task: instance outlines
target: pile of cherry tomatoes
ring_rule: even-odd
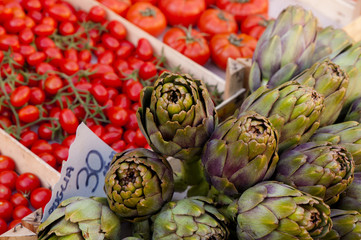
[[[17,224],[20,223],[23,218],[31,213],[35,210],[40,208],[44,208],[51,198],[51,190],[42,186],[39,178],[35,174],[28,172],[19,174],[15,172],[15,163],[13,159],[4,155],[0,155],[0,234],[1,234],[12,228]]]
[[[150,84],[166,67],[163,56],[155,56],[151,44],[145,39],[139,39],[136,45],[126,40],[127,31],[119,21],[107,21],[106,12],[102,7],[95,6],[88,12],[75,9],[67,2],[59,0],[0,0],[0,126],[54,168],[60,170],[63,161],[67,160],[69,147],[74,140],[76,130],[80,122],[85,122],[89,128],[116,151],[120,152],[127,148],[148,147],[146,140],[139,129],[136,118],[136,112],[139,106],[139,96],[144,84]]]
[[[268,20],[268,0],[244,0],[240,1],[230,0],[97,0],[101,3],[152,35],[157,37],[162,38],[163,42],[200,64],[204,65],[211,59],[216,65],[222,69],[226,68],[228,58],[251,58],[256,47],[257,41],[264,31]]]

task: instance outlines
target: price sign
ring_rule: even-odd
[[[53,187],[51,199],[45,208],[42,221],[44,221],[57,207],[62,201],[71,197],[78,196],[88,197],[95,196],[106,197],[103,189],[105,176],[113,157],[116,152],[99,138],[82,122],[77,129],[75,140],[71,146],[70,145],[68,160],[63,165],[59,182]]]

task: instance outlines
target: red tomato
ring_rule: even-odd
[[[117,38],[116,38],[109,34],[103,34],[101,38],[103,46],[107,49],[114,51],[120,46],[118,41]]]
[[[25,22],[23,18],[17,18],[15,17],[5,22],[4,26],[8,33],[18,33],[24,29],[26,28]]]
[[[117,88],[122,86],[123,82],[122,81],[117,74],[113,72],[109,72],[109,73],[104,74],[102,78],[101,77],[101,81],[105,86],[109,87],[113,87]]]
[[[129,129],[125,131],[123,135],[123,137],[124,141],[128,144],[137,144],[135,143],[136,131]]]
[[[30,193],[41,185],[40,180],[36,175],[32,173],[27,172],[22,174],[17,178],[15,186],[17,191],[21,193]]]
[[[57,76],[53,75],[46,78],[44,84],[44,89],[46,93],[53,95],[57,94],[59,90],[63,87],[63,82],[61,78]]]
[[[51,128],[53,128],[51,124],[52,123],[46,122],[39,124],[38,133],[38,135],[41,139],[50,140],[52,139],[53,129]]]
[[[51,25],[45,24],[40,24],[38,25],[37,25],[33,28],[34,34],[38,36],[47,37],[54,33],[55,31],[55,27]]]
[[[19,38],[20,43],[25,44],[29,44],[33,42],[35,38],[33,31],[30,28],[26,28],[24,29],[20,32],[18,36]]]
[[[69,148],[62,145],[60,145],[53,148],[53,155],[55,158],[58,164],[62,164],[62,162],[67,160],[68,158],[69,152]]]
[[[30,101],[29,99],[30,104],[36,105],[41,104],[44,102],[45,98],[45,92],[41,89],[37,87],[33,87],[29,90],[31,90],[30,97]]]
[[[155,6],[150,3],[144,2],[137,2],[130,7],[127,12],[126,19],[150,34],[154,36],[159,36],[165,29],[167,25],[166,19],[163,13]]]
[[[0,184],[0,200],[10,200],[10,199],[12,195],[12,190],[7,186],[3,184]]]
[[[140,38],[138,41],[136,48],[136,53],[141,60],[146,61],[150,60],[153,56],[153,49],[150,43],[147,39],[143,38]]]
[[[212,55],[212,59],[220,68],[225,69],[227,65],[228,58],[234,58],[232,59],[241,58],[251,58],[255,49],[258,41],[254,38],[242,33],[237,35],[233,34],[218,34],[213,37],[210,42],[211,53]]]
[[[49,7],[49,8],[47,11],[51,17],[58,21],[67,21],[70,17],[72,15],[72,11],[71,10],[66,4],[60,3],[56,3]]]
[[[76,30],[75,29],[74,24],[69,21],[67,21],[60,23],[60,24],[58,28],[60,34],[64,36],[68,36],[74,34]]]
[[[75,115],[71,110],[66,108],[67,109],[64,109],[60,112],[59,121],[60,124],[65,131],[70,134],[74,134],[79,124],[79,122]]]
[[[23,122],[28,123],[33,122],[38,119],[40,114],[39,109],[35,106],[31,105],[27,105],[19,110],[18,115],[19,115],[19,119]]]
[[[21,205],[16,207],[15,207],[12,214],[12,218],[15,220],[18,219],[22,219],[26,216],[32,213],[32,210],[25,206]]]
[[[18,177],[18,176],[15,171],[10,170],[6,170],[1,172],[0,173],[0,184],[6,185],[8,187],[12,190],[16,189],[15,188],[15,184]],[[0,217],[1,219],[1,215]]]
[[[237,23],[233,15],[225,11],[224,11],[217,9],[208,9],[202,13],[198,22],[198,27],[200,31],[209,34],[208,38],[210,39],[213,35],[221,33],[235,33],[239,30],[238,29]]]
[[[107,112],[108,117],[112,124],[113,124],[120,127],[126,125],[128,121],[129,117],[127,110],[126,110],[123,108],[115,106],[109,108]]]
[[[60,49],[56,47],[49,47],[44,50],[44,52],[49,60],[50,60],[49,63],[53,64],[55,66],[59,66],[63,61],[63,55]]]
[[[113,51],[109,50],[105,50],[103,53],[98,56],[98,63],[103,64],[107,64],[111,65],[113,62],[115,58]]]
[[[31,149],[32,152],[38,155],[39,154],[45,152],[52,153],[52,149],[53,151],[51,144],[49,144],[46,140],[40,139],[38,139],[32,144]]]
[[[129,8],[131,4],[130,0],[98,0],[100,3],[112,10],[118,14],[124,17],[125,17],[126,12],[128,8]]]
[[[114,142],[111,146],[113,150],[117,152],[121,152],[125,150],[127,144],[126,143],[124,140],[116,140],[118,141]]]
[[[140,93],[143,88],[143,85],[138,81],[133,81],[128,87],[124,89],[126,95],[127,95],[130,100],[135,101],[133,102],[139,101],[140,97]]]
[[[241,22],[242,21],[249,15],[263,14],[267,14],[268,13],[268,9],[269,1],[267,0],[250,0],[244,1],[224,0],[216,0],[216,4],[218,8],[223,9],[229,12],[235,16],[236,20]]]
[[[13,159],[9,157],[4,155],[0,155],[0,172],[6,170],[14,170],[15,168],[15,163]]]
[[[132,43],[127,40],[123,40],[119,41],[119,48],[115,51],[115,55],[119,58],[126,59],[132,54],[135,48],[135,47]]]
[[[129,109],[131,105],[131,101],[129,97],[125,94],[122,93],[120,94],[119,95],[115,97],[114,102],[114,106],[117,106],[125,109]]]
[[[30,99],[31,92],[29,87],[27,86],[21,86],[19,87],[18,87],[12,92],[10,96],[10,100],[11,104],[15,107],[20,107],[26,104]]]
[[[207,40],[203,37],[201,33],[194,29],[187,29],[176,27],[168,30],[163,38],[163,42],[194,61],[203,66],[208,60],[210,56],[210,52]]]
[[[14,35],[4,35],[0,36],[0,50],[7,51],[10,49],[11,49],[16,52],[20,49],[20,45],[19,41],[18,36]]]
[[[6,200],[0,200],[0,218],[5,220],[6,221],[10,221],[11,217],[12,219],[13,207],[10,201]]]
[[[154,5],[156,5],[158,1],[159,0],[132,0],[132,2],[133,4],[139,2],[148,2]]]
[[[139,70],[139,77],[144,80],[148,80],[149,79],[154,80],[157,74],[157,70],[155,64],[151,62],[147,61],[149,62],[144,62],[141,66]]]
[[[32,206],[36,209],[42,208],[44,209],[46,204],[50,201],[52,193],[51,190],[46,188],[41,187],[36,189],[31,193],[30,198],[30,202]]]
[[[66,60],[61,67],[62,72],[68,75],[69,76],[73,75],[74,74],[79,71],[79,66],[76,61],[68,60]]]
[[[149,143],[147,141],[140,129],[137,129],[135,133],[134,142],[137,146],[142,147],[143,147]]]
[[[38,154],[39,157],[52,167],[55,168],[57,163],[56,159],[52,154],[45,152]]]
[[[106,11],[100,6],[93,6],[89,11],[88,15],[88,19],[94,22],[98,22],[101,23],[106,21]]]
[[[33,131],[29,130],[27,131],[26,131],[21,134],[19,142],[25,146],[26,147],[30,148],[35,141],[38,140],[38,134]]]
[[[119,40],[121,40],[125,39],[127,33],[126,29],[123,24],[116,20],[113,20],[108,23],[107,28],[111,35]]]
[[[56,46],[53,40],[48,37],[37,37],[35,40],[36,47],[40,50],[44,51],[48,48],[55,48]]]
[[[241,30],[241,32],[249,35],[257,39],[259,39],[265,30],[267,26],[268,23],[267,16],[259,15],[249,15],[251,16],[247,16],[244,21],[242,21],[240,26]]]
[[[35,66],[45,61],[46,57],[45,53],[43,52],[37,52],[33,53],[26,58],[27,62],[30,66]]]
[[[14,207],[21,206],[19,205],[26,206],[26,208],[29,204],[28,199],[22,194],[18,192],[15,193],[11,196],[10,201]]]
[[[14,227],[22,222],[22,219],[15,219],[17,220],[12,220],[9,224],[7,229],[9,230],[14,228]]]
[[[158,5],[160,9],[165,15],[167,19],[169,24],[173,26],[176,25],[184,25],[182,26],[196,25],[199,18],[202,13],[206,8],[205,0],[161,0]]]
[[[121,139],[122,135],[122,133],[120,132],[107,132],[100,136],[100,137],[106,144],[110,145],[117,141],[117,140]]]
[[[62,143],[62,145],[68,147],[68,149],[73,142],[74,142],[75,138],[76,135],[74,134],[75,135],[70,135],[65,138]]]
[[[90,92],[94,97],[97,102],[102,105],[109,99],[109,95],[107,90],[102,84],[98,83],[94,84],[93,83],[91,90],[90,88]]]
[[[136,113],[135,111],[129,111],[129,120],[126,126],[126,129],[137,130],[139,128],[137,120]]]

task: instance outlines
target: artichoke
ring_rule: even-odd
[[[361,213],[361,172],[357,172],[354,174],[354,178],[353,182],[343,194],[341,194],[339,201],[335,205],[334,207],[339,209],[348,210],[355,210]]]
[[[60,239],[72,239],[76,240],[89,239],[89,240],[94,239],[116,240],[120,239],[121,224],[120,220],[108,207],[106,198],[96,197],[87,198],[85,197],[73,197],[63,201],[52,213],[38,228],[38,240],[53,239],[51,240]]]
[[[290,6],[281,12],[276,20],[270,21],[265,31],[259,40],[256,48],[254,52],[252,65],[250,70],[249,85],[251,92],[255,91],[261,86],[267,85],[271,88],[278,86],[287,81],[311,66],[313,64],[312,57],[315,50],[315,41],[317,33],[317,20],[310,11],[307,11],[301,7],[297,6]]]
[[[203,197],[193,197],[175,201],[169,202],[155,219],[154,223],[153,238],[158,240],[193,239],[208,240],[206,239],[221,240],[227,239],[229,233],[226,225],[226,218],[212,205],[213,203],[210,199]]]
[[[268,118],[280,135],[279,147],[279,151],[282,151],[293,146],[306,142],[318,128],[320,124],[320,117],[324,108],[324,100],[323,96],[317,93],[313,88],[302,85],[295,81],[289,81],[273,89],[268,89],[265,87],[261,87],[256,91],[246,98],[241,107],[239,112],[254,111]]]
[[[300,190],[323,199],[326,204],[333,204],[338,200],[341,193],[352,183],[354,175],[354,163],[351,154],[344,148],[338,145],[333,145],[327,142],[308,142],[298,146],[293,149],[290,149],[282,153],[275,172],[275,179],[290,185]]]
[[[337,209],[331,209],[331,217],[333,224],[332,229],[324,238],[324,239],[331,240],[356,240],[361,239],[361,215],[359,212],[355,211],[349,211]]]
[[[328,233],[333,225],[330,216],[330,208],[321,199],[302,192],[288,185],[273,181],[265,181],[250,188],[245,191],[236,202],[236,207],[231,206],[237,210],[236,216],[238,239],[242,240],[255,239],[270,239],[268,240],[279,239],[300,239],[304,240],[313,239],[320,239]]]
[[[104,188],[110,208],[121,217],[126,220],[133,222],[141,221],[150,217],[161,209],[165,203],[172,198],[174,189],[173,172],[168,162],[161,156],[147,149],[141,148],[127,150],[121,153],[115,154],[105,177],[105,183]]]
[[[138,124],[152,149],[156,152],[167,156],[171,156],[182,160],[190,162],[199,160],[202,152],[203,146],[213,132],[218,122],[218,119],[214,105],[205,84],[200,80],[194,80],[187,74],[182,75],[165,72],[158,78],[153,87],[147,87],[142,90],[141,97],[142,107],[138,109],[137,116]]]
[[[348,74],[349,78],[349,85],[346,94],[346,100],[344,105],[344,109],[347,110],[352,102],[357,98],[361,96],[361,84],[358,82],[361,77],[361,41],[360,41],[339,55],[332,59],[333,62],[337,64]]]
[[[254,112],[248,112],[237,117],[230,117],[218,126],[205,146],[202,156],[202,161],[204,165],[207,180],[211,184],[218,190],[228,195],[237,195],[256,183],[270,178],[274,171],[279,158],[277,153],[278,147],[278,134],[268,119]]]
[[[344,119],[344,121],[356,121],[360,123],[361,121],[361,97],[356,99],[355,99],[352,103]]]
[[[342,29],[335,29],[331,26],[322,29],[318,31],[315,43],[316,43],[315,51],[312,57],[312,63],[317,62],[326,58],[330,58],[331,59],[335,57],[342,52],[349,48],[354,42],[352,38]]]
[[[352,154],[355,165],[355,172],[361,171],[361,125],[357,122],[353,121],[343,122],[344,123],[335,124],[323,127],[318,129],[315,134],[311,137],[310,141],[326,141],[343,146]]]
[[[348,86],[348,76],[339,66],[328,60],[324,60],[324,61],[314,64],[311,68],[306,70],[299,76],[295,80],[302,84],[307,86],[312,87],[320,94],[324,96],[324,102],[325,108],[321,115],[320,121],[320,125],[323,126],[333,124],[337,119],[341,111],[343,105],[345,101],[345,97]]]

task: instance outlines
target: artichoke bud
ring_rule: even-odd
[[[273,89],[269,89],[265,87],[261,87],[256,91],[247,97],[240,108],[240,112],[250,111],[254,111],[269,119],[273,126],[278,132],[280,136],[279,145],[279,151],[282,152],[284,150],[308,141],[308,140],[318,128],[320,124],[320,118],[324,108],[324,97],[312,88],[301,84],[296,81],[289,81]]]
[[[361,122],[361,97],[356,99],[352,102],[352,103],[344,119],[344,121],[354,121]]]
[[[147,149],[133,149],[119,153],[114,156],[109,169],[105,177],[105,183],[104,188],[110,208],[122,218],[129,221],[136,222],[149,218],[153,214],[157,213],[163,206],[167,202],[171,199],[174,189],[173,172],[168,162],[161,156]]]
[[[181,75],[165,72],[158,79],[154,84],[154,87],[147,87],[142,90],[141,97],[142,107],[138,109],[137,116],[138,124],[143,134],[154,151],[165,156],[171,156],[185,161],[192,162],[199,160],[203,146],[213,132],[215,127],[218,123],[218,119],[213,101],[210,96],[206,86],[201,80],[192,79],[189,75],[185,74]]]
[[[330,230],[332,226],[332,222],[330,216],[330,208],[321,199],[312,196],[286,184],[274,181],[264,181],[244,191],[237,201],[238,206],[237,221],[237,231],[238,239],[318,239],[322,239]]]
[[[109,209],[106,199],[101,197],[72,197],[63,201],[38,228],[38,240],[53,239],[95,239],[116,240],[120,239],[121,231],[121,222],[117,215]]]
[[[340,66],[327,59],[323,61],[315,63],[311,68],[306,70],[299,76],[293,79],[300,83],[307,86],[312,87],[320,94],[323,95],[325,108],[321,115],[320,121],[320,125],[323,126],[333,124],[337,119],[342,109],[344,103],[346,99],[346,93],[348,86],[348,74],[340,68]]]
[[[355,172],[353,181],[343,194],[341,194],[339,201],[332,207],[345,210],[355,210],[361,213],[361,204],[360,206],[361,198],[361,172]]]
[[[325,203],[330,205],[338,201],[340,194],[346,190],[352,182],[354,178],[354,162],[351,154],[344,147],[326,142],[308,142],[288,150],[282,153],[275,172],[275,179],[283,182],[312,195],[323,199]]]
[[[214,207],[211,199],[203,197],[193,197],[175,201],[169,202],[154,220],[153,239],[210,239],[219,240],[228,239],[229,232],[226,226],[227,222],[225,217]]]
[[[230,117],[218,126],[205,146],[202,156],[202,160],[208,182],[214,186],[218,190],[230,196],[237,195],[256,183],[270,178],[274,171],[279,158],[277,153],[279,137],[277,132],[268,119],[255,112],[244,112],[238,118],[234,117]]]
[[[331,209],[331,218],[333,223],[332,230],[326,235],[324,239],[331,240],[336,240],[357,239],[361,239],[361,215],[359,212],[350,210]]]

